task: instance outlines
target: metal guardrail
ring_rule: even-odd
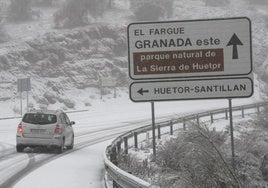
[[[134,147],[137,148],[138,136],[139,134],[144,133],[148,131],[152,131],[152,127],[150,123],[149,125],[144,126],[125,133],[121,135],[114,140],[112,142],[106,149],[104,156],[104,164],[107,175],[112,179],[113,183],[113,188],[148,188],[157,187],[145,181],[140,179],[133,175],[129,173],[124,171],[116,166],[117,164],[117,156],[122,151],[127,154],[129,146],[127,141],[134,136]],[[171,120],[155,123],[158,130],[158,136],[160,139],[161,132],[161,128],[170,126],[170,134],[173,134],[173,125],[178,124],[182,124],[185,131],[186,129],[186,122],[189,121],[195,120],[199,123],[200,118],[208,117],[211,123],[218,119],[228,119],[229,108],[222,108],[220,109],[212,110],[184,116],[176,117]],[[233,116],[240,116],[244,118],[246,114],[247,115],[255,113],[260,113],[262,109],[268,106],[268,103],[264,102],[260,102],[251,104],[233,107],[232,109],[233,115],[236,111],[241,113]],[[122,142],[124,145],[124,150],[121,148]],[[252,109],[256,111],[252,112],[248,112],[248,110],[252,110]],[[220,117],[214,117],[217,115],[224,115]],[[106,184],[107,187],[107,181]]]

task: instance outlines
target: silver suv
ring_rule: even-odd
[[[65,147],[68,149],[72,149],[74,144],[74,134],[72,126],[75,122],[69,120],[68,116],[64,112],[59,110],[57,111],[50,111],[36,110],[29,112],[25,113],[17,129],[16,142],[16,146],[17,152],[23,152],[26,147],[30,147],[41,146],[49,148],[55,148],[57,153],[62,153]]]

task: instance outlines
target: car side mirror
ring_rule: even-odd
[[[72,121],[71,120],[70,125],[74,125],[75,123],[76,122]]]

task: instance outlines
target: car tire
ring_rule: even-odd
[[[24,151],[24,146],[20,145],[17,145],[16,147],[16,151],[20,153]]]
[[[69,150],[73,149],[74,143],[74,136],[72,136],[72,141],[70,146],[67,146],[67,149],[71,149]]]

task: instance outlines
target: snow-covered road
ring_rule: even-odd
[[[0,123],[0,182],[0,187],[13,186],[17,188],[27,188],[31,187],[40,188],[46,187],[65,188],[80,187],[101,188],[103,176],[103,153],[106,147],[117,135],[129,130],[139,127],[151,121],[151,107],[149,103],[134,103],[129,100],[127,95],[120,98],[114,99],[104,102],[100,100],[96,101],[88,111],[69,114],[70,119],[76,122],[74,126],[75,136],[75,146],[72,152],[66,151],[60,155],[56,155],[52,153],[37,153],[27,149],[25,153],[15,153],[15,139],[16,129],[20,119],[1,120]],[[225,100],[201,100],[199,101],[184,101],[155,103],[155,112],[156,118],[161,119],[172,116],[211,109],[227,107],[229,101]],[[233,100],[233,105],[246,104],[257,101],[254,97],[247,99],[239,99]]]

